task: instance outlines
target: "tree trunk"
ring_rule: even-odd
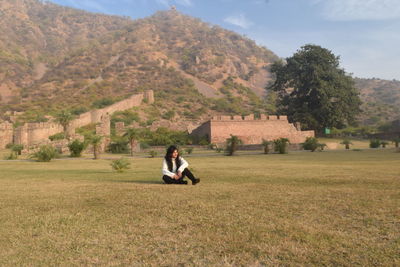
[[[132,140],[134,139],[130,140],[131,157],[133,157],[134,149],[134,140]]]
[[[93,149],[94,155],[94,159],[97,160],[98,158],[98,150],[97,146],[94,146]]]

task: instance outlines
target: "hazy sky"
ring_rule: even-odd
[[[180,12],[243,34],[270,49],[281,57],[289,57],[303,45],[311,43],[319,45],[330,50],[341,57],[341,66],[347,71],[357,77],[368,78],[375,77],[385,79],[395,79],[400,80],[400,0],[50,0],[56,3],[96,12],[129,16],[134,19],[148,16],[159,10],[168,9],[170,5],[175,5]]]

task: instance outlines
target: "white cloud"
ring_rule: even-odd
[[[329,20],[338,21],[368,20],[377,20],[400,19],[400,4],[399,0],[309,0],[314,4],[322,7],[322,13],[325,18]]]
[[[240,27],[244,29],[246,29],[253,25],[253,23],[246,18],[244,14],[240,14],[238,15],[233,15],[228,17],[224,19],[224,21],[233,25]]]

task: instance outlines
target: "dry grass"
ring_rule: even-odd
[[[108,160],[61,160],[48,163],[24,162],[0,162],[0,266],[31,265],[165,265],[235,266],[240,265],[344,265],[374,265],[392,266],[400,264],[400,154],[389,150],[368,150],[364,151],[335,151],[318,153],[298,152],[287,155],[255,155],[228,157],[215,155],[208,157],[188,157],[195,174],[203,179],[197,186],[168,186],[160,183],[160,158],[131,158],[132,169],[122,174],[112,173]]]

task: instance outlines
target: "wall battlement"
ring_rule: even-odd
[[[236,116],[213,116],[211,119],[211,121],[232,121],[236,122],[241,121],[274,121],[278,120],[283,121],[288,121],[288,119],[286,115],[266,115],[262,114],[261,113],[260,118],[255,118],[255,115],[253,114],[246,116],[234,115]]]
[[[280,138],[288,138],[290,142],[295,144],[304,142],[307,137],[314,137],[314,131],[301,131],[299,123],[290,124],[286,115],[261,115],[260,118],[256,118],[253,114],[246,116],[215,116],[210,120],[204,123],[192,132],[193,135],[200,137],[207,137],[208,141],[219,144],[225,143],[227,138],[228,138],[232,135],[238,136],[245,144],[261,144],[263,140],[272,140]]]

